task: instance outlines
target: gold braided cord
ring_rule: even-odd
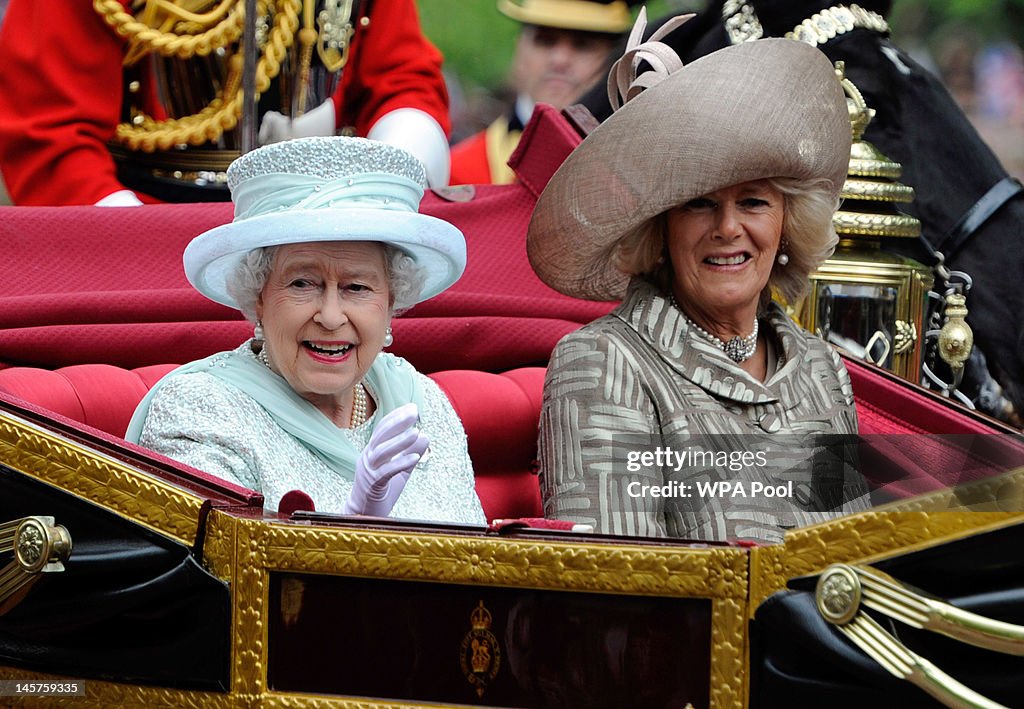
[[[198,33],[179,34],[154,27],[126,11],[120,0],[94,0],[93,7],[117,33],[128,38],[131,47],[125,58],[126,65],[145,53],[154,52],[166,57],[190,58],[195,55],[205,56],[214,50],[226,47],[241,36],[244,17],[244,5],[236,0],[223,0],[215,10],[205,15],[186,14],[181,19],[194,24],[189,27],[207,27],[212,20],[219,19],[216,24]],[[170,12],[173,4],[164,2],[157,8]],[[148,6],[141,14],[147,14]],[[172,25],[175,19],[169,18]]]
[[[151,26],[157,26],[152,18],[156,18],[162,13],[167,16],[166,22],[188,22],[203,26],[208,26],[222,18],[238,0],[221,0],[212,10],[205,12],[199,11],[211,5],[214,0],[140,0],[145,8],[137,15]],[[135,5],[139,5],[140,1],[136,0]]]
[[[131,150],[151,151],[168,150],[177,145],[187,144],[197,146],[219,139],[225,131],[235,128],[242,114],[241,72],[242,68],[241,52],[237,52],[230,60],[228,77],[217,97],[197,114],[180,118],[159,121],[144,115],[139,125],[120,123],[116,131],[116,140]],[[299,26],[298,16],[301,0],[271,0],[275,3],[274,24],[256,67],[256,92],[266,91],[272,79],[277,76]]]

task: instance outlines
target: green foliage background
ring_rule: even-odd
[[[444,53],[446,72],[465,86],[474,86],[496,91],[503,85],[512,59],[516,39],[520,24],[497,12],[495,0],[417,0],[424,32]],[[657,0],[648,4],[648,17],[657,18],[679,6],[678,0]]]
[[[439,47],[446,57],[446,71],[462,85],[496,91],[503,85],[512,56],[518,24],[497,12],[495,0],[418,0],[422,25],[427,36]],[[889,18],[897,45],[904,38],[927,46],[941,41],[952,32],[968,32],[979,41],[1007,39],[1021,45],[1024,40],[1024,0],[895,0]],[[653,0],[647,3],[649,17],[657,18],[669,13],[698,10],[706,4],[701,0]]]

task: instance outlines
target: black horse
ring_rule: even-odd
[[[819,46],[832,61],[845,61],[846,73],[876,113],[864,137],[904,167],[901,181],[915,188],[915,201],[905,210],[922,221],[923,242],[918,252],[907,254],[927,263],[935,261],[930,252],[942,252],[947,268],[968,273],[974,283],[968,295],[969,323],[974,330],[976,354],[968,364],[961,388],[981,410],[1020,425],[1020,414],[1024,412],[1024,195],[939,80],[889,41],[886,31],[864,27],[845,32]],[[753,10],[765,37],[780,37],[832,3],[783,0],[747,0],[743,3],[712,0],[706,9],[664,39],[686,63],[731,43],[722,5],[737,11],[744,5]],[[597,87],[582,101],[600,121],[611,113],[604,87]],[[863,0],[859,6],[885,16],[892,1]],[[649,26],[648,35],[665,22],[666,18]]]

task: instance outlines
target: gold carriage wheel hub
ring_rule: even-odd
[[[46,525],[34,518],[28,518],[21,523],[15,533],[14,544],[15,557],[27,573],[38,573],[47,563],[52,554],[53,540]]]
[[[818,610],[826,620],[835,625],[844,625],[852,620],[859,610],[862,596],[862,589],[860,580],[856,573],[848,567],[841,565],[832,565],[820,577],[817,585],[815,597]]]

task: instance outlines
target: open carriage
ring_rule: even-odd
[[[1024,562],[1017,550],[1024,539],[1024,443],[1014,431],[870,365],[848,360],[863,436],[861,460],[878,504],[872,510],[789,532],[783,545],[751,546],[617,537],[543,529],[534,462],[544,363],[559,338],[612,307],[566,298],[542,285],[527,264],[524,242],[529,212],[548,178],[580,138],[571,121],[542,109],[531,123],[514,161],[520,180],[516,185],[428,193],[422,209],[457,224],[467,236],[470,266],[458,285],[395,321],[395,351],[439,382],[465,424],[488,528],[326,515],[291,506],[265,511],[262,497],[127,443],[121,438],[136,404],[157,379],[176,365],[236,345],[250,333],[236,312],[208,302],[189,287],[181,271],[180,252],[194,235],[231,218],[228,205],[157,206],[111,211],[89,208],[6,209],[0,224],[6,257],[0,303],[0,693],[0,704],[126,706],[381,706],[692,707],[932,706],[941,698],[952,705],[1019,706],[1024,692]],[[953,602],[938,605],[904,583]],[[997,704],[984,704],[951,675]]]

